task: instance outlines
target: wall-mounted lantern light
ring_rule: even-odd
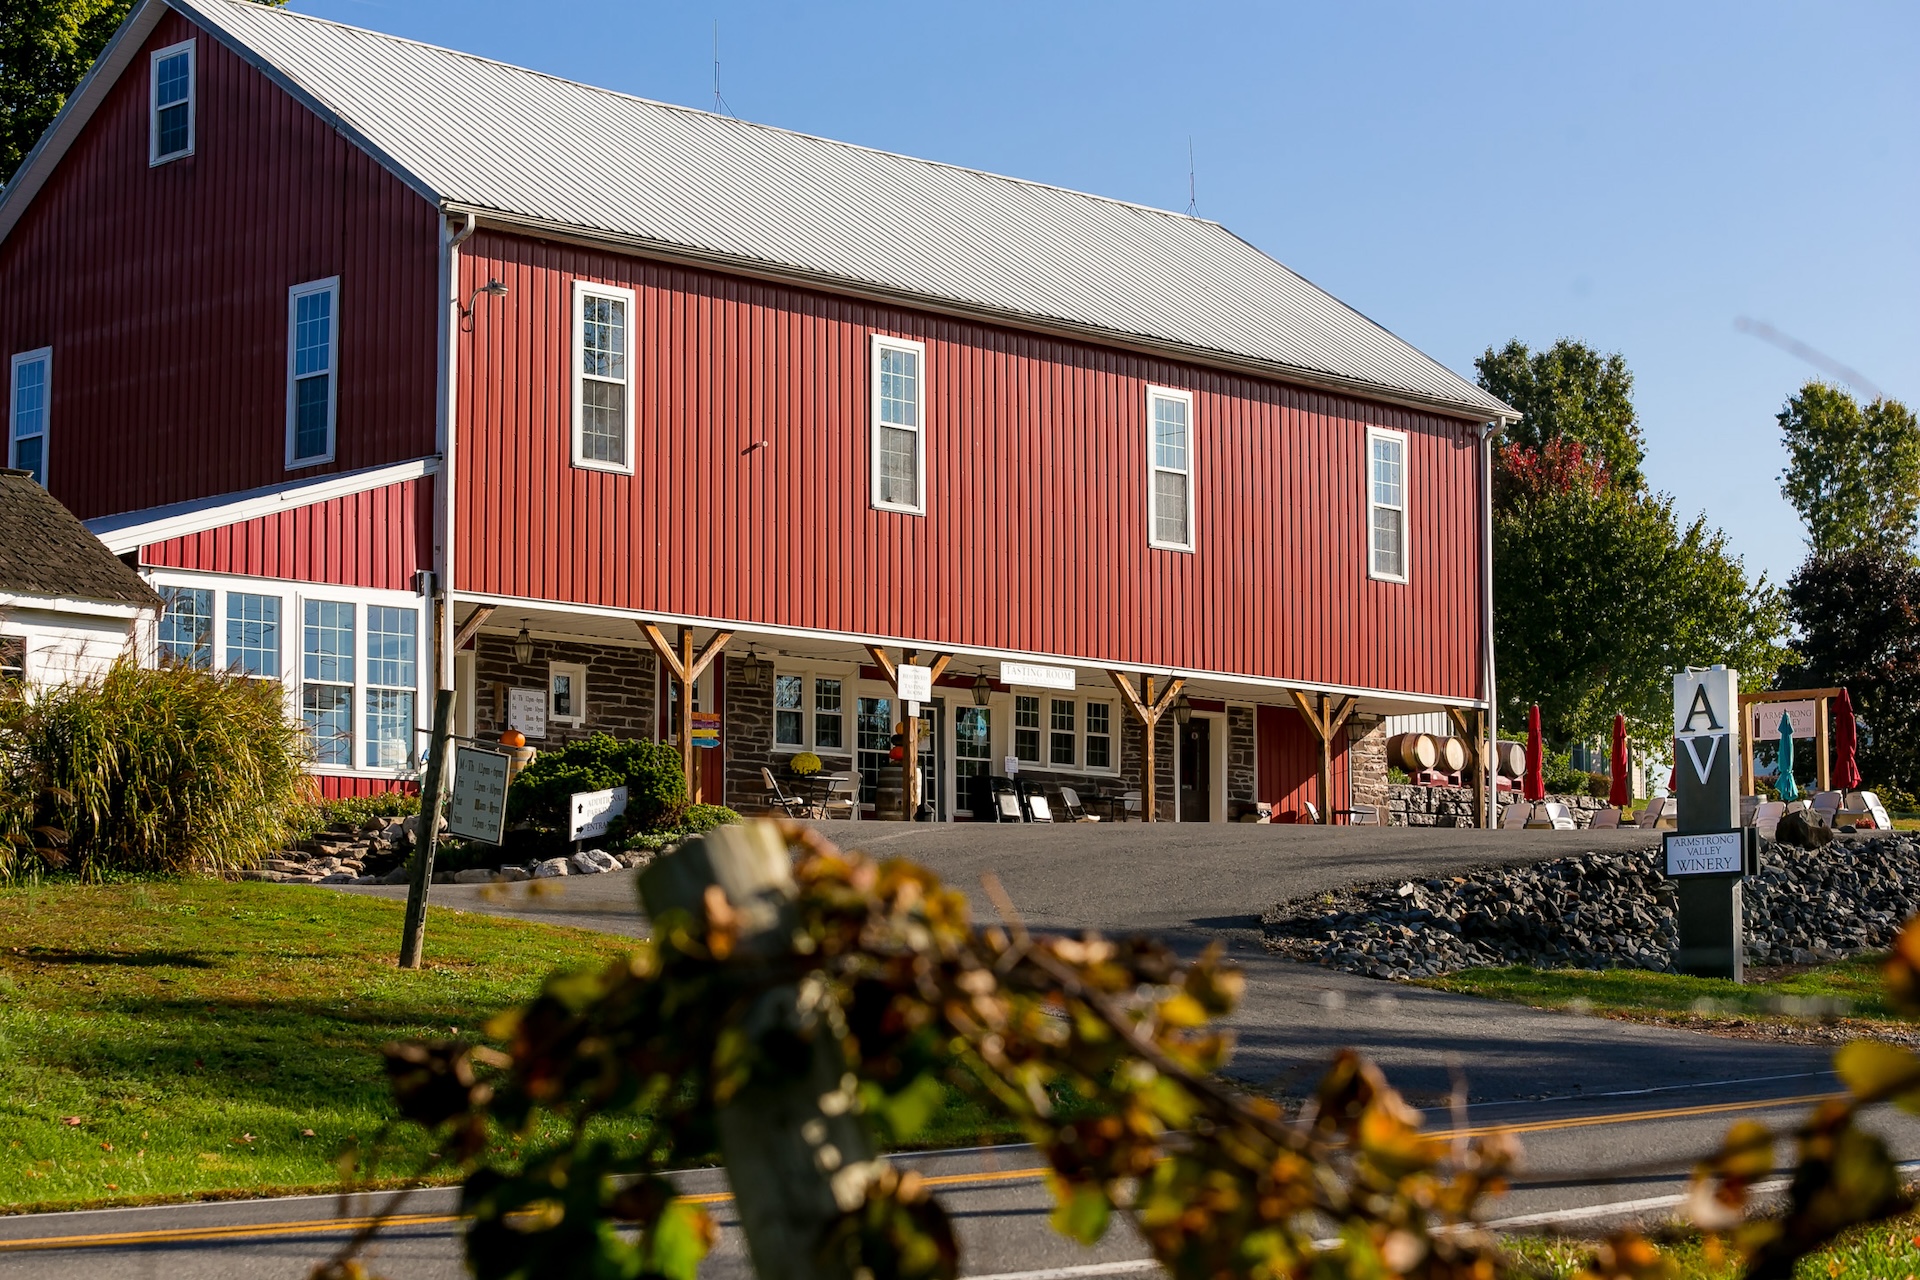
[[[1179,726],[1184,727],[1189,723],[1192,713],[1192,706],[1185,692],[1183,690],[1176,700],[1173,709],[1176,721]]]
[[[983,671],[976,678],[971,687],[974,705],[978,707],[984,707],[988,705],[992,689],[992,683]]]
[[[513,643],[513,652],[517,663],[524,666],[532,663],[534,648],[533,640],[523,618],[523,625]]]

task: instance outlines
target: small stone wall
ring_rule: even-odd
[[[1398,826],[1448,826],[1469,827],[1473,826],[1473,793],[1471,788],[1391,784],[1387,788],[1387,824]],[[1605,800],[1583,795],[1548,795],[1547,799],[1565,804],[1579,829],[1590,826],[1594,813],[1608,806]],[[1520,802],[1519,795],[1509,793],[1501,797],[1502,812],[1508,804]]]
[[[1349,719],[1347,749],[1349,788],[1352,804],[1389,807],[1385,721],[1376,717],[1356,715]]]

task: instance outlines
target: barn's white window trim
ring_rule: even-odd
[[[290,287],[289,292],[287,345],[286,468],[303,468],[332,462],[335,458],[338,398],[339,297],[341,277],[335,276]]]
[[[425,651],[419,596],[411,593],[170,570],[149,570],[145,575],[163,598],[176,603],[172,625],[163,616],[158,637],[159,654],[213,670],[239,669],[282,684],[289,721],[307,728],[317,759],[309,767],[314,774],[394,779],[414,776],[422,743],[416,729],[427,711],[420,658]],[[267,614],[260,605],[275,600],[276,633],[272,645],[258,644],[246,621]],[[230,623],[236,616],[244,621],[237,631]]]
[[[11,361],[7,446],[7,466],[29,471],[43,488],[47,486],[48,432],[51,404],[51,346],[14,354]]]
[[[774,751],[784,753],[813,752],[817,754],[844,757],[854,754],[855,687],[858,681],[858,667],[818,666],[796,666],[783,663],[776,667],[774,678],[775,725]]]
[[[1190,391],[1148,386],[1146,394],[1148,477],[1147,503],[1149,543],[1154,548],[1188,552],[1194,551],[1193,397]]]
[[[625,288],[575,280],[572,294],[571,379],[571,461],[577,467],[623,474],[634,473],[634,359],[635,293]]]
[[[197,72],[194,40],[189,40],[153,52],[150,57],[149,164],[156,166],[194,154],[197,128]]]
[[[1408,437],[1405,432],[1372,426],[1367,431],[1365,472],[1369,577],[1381,581],[1404,583],[1409,581],[1408,460]]]
[[[550,661],[548,683],[549,698],[548,717],[549,722],[572,726],[582,725],[586,720],[587,667],[581,664]]]
[[[1104,699],[1041,694],[1015,693],[1011,698],[1010,727],[1006,752],[1022,765],[1050,773],[1108,776],[1119,772],[1119,723],[1114,702]]]
[[[877,509],[919,515],[925,515],[925,457],[926,351],[924,343],[875,333],[871,343],[870,456],[872,505]]]

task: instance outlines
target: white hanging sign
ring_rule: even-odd
[[[546,690],[538,688],[513,688],[508,691],[508,727],[520,732],[530,739],[544,739],[547,734],[547,709]]]
[[[1002,660],[1000,664],[1000,682],[1004,684],[1064,691],[1073,691],[1076,686],[1076,671],[1071,668]]]
[[[923,703],[932,701],[933,693],[932,668],[904,663],[896,667],[898,697],[903,701],[910,703]]]

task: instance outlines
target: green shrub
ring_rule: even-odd
[[[1585,786],[1586,793],[1589,797],[1606,800],[1611,795],[1611,777],[1605,773],[1593,772],[1586,775]]]
[[[389,791],[370,796],[350,797],[332,800],[318,800],[301,807],[291,820],[292,834],[298,839],[303,839],[335,826],[348,825],[357,827],[372,818],[408,816],[419,812],[420,802],[417,794],[399,791]]]
[[[1397,766],[1389,766],[1387,773],[1388,784],[1406,784],[1410,782],[1410,778],[1406,771]]]
[[[688,806],[680,824],[681,831],[689,835],[700,834],[722,825],[739,823],[743,820],[740,814],[728,807],[708,804],[694,804]]]
[[[514,780],[508,795],[509,823],[530,822],[543,829],[564,831],[568,823],[571,794],[627,786],[626,828],[636,831],[651,831],[678,825],[687,808],[687,790],[679,753],[670,745],[631,740],[617,740],[605,734],[596,734],[555,751],[543,752]]]
[[[0,698],[0,881],[61,869],[95,880],[111,873],[161,874],[234,869],[283,847],[310,793],[305,735],[287,718],[280,684],[184,667],[145,669],[123,658],[96,679],[68,685],[21,691]]]

